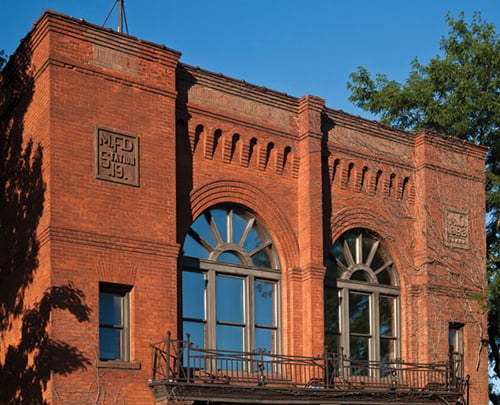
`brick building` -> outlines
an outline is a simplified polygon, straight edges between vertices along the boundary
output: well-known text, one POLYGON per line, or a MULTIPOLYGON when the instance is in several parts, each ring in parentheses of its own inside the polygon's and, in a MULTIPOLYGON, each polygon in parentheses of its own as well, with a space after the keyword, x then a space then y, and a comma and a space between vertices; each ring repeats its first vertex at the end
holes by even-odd
POLYGON ((3 145, 2 185, 5 191, 2 216, 4 269, 0 359, 10 374, 10 395, 61 404, 205 401, 232 403, 487 403, 487 374, 486 321, 479 297, 485 293, 484 148, 429 132, 408 133, 326 107, 323 99, 309 95, 298 98, 180 63, 180 52, 48 11, 37 22, 6 66, 0 86, 3 145))

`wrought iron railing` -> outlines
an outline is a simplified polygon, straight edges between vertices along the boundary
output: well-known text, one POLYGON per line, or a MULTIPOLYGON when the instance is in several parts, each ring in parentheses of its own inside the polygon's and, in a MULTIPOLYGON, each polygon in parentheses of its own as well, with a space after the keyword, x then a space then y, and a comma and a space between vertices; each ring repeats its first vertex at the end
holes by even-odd
POLYGON ((168 339, 153 345, 153 373, 150 386, 165 385, 172 386, 189 385, 195 387, 240 387, 244 389, 250 387, 258 387, 272 389, 289 389, 296 393, 302 390, 307 391, 364 392, 397 392, 399 396, 403 392, 424 395, 452 395, 454 399, 461 397, 464 404, 467 379, 463 377, 462 358, 457 354, 451 355, 447 361, 425 364, 396 361, 366 361, 350 359, 340 354, 326 352, 320 356, 310 357, 263 353, 239 352, 206 349, 197 347, 190 340, 180 340, 170 339, 170 333, 168 339))

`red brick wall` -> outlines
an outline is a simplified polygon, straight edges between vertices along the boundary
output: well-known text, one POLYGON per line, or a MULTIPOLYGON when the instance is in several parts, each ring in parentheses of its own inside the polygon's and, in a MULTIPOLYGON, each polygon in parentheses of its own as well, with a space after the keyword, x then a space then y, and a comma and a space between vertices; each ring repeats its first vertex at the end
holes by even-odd
POLYGON ((64 376, 55 375, 47 395, 66 403, 83 401, 101 391, 102 400, 126 399, 129 403, 150 403, 154 400, 147 384, 151 367, 150 344, 163 339, 168 331, 178 333, 178 253, 191 222, 206 209, 218 203, 238 203, 253 211, 275 240, 282 270, 282 351, 291 354, 315 355, 323 351, 323 285, 325 248, 349 228, 364 227, 377 233, 390 251, 399 273, 401 292, 402 358, 411 361, 435 361, 447 358, 448 322, 464 322, 466 373, 471 375, 471 403, 485 403, 487 390, 486 351, 480 340, 486 338, 485 317, 476 301, 469 299, 470 293, 484 293, 484 217, 483 149, 432 134, 410 134, 326 108, 323 100, 310 96, 299 99, 178 63, 178 52, 53 14, 43 15, 30 40, 34 49, 35 95, 27 113, 26 132, 44 146, 44 179, 47 185, 45 207, 39 230, 45 242, 39 256, 40 266, 29 294, 37 298, 46 286, 70 283, 84 291, 91 313, 90 322, 78 323, 65 310, 52 313, 51 336, 76 345, 91 361, 86 370, 64 376), (98 289, 99 281, 131 285, 131 369, 98 367, 98 289), (139 136, 139 187, 95 179, 96 127, 139 136), (467 246, 451 240, 449 221, 467 217, 467 246))

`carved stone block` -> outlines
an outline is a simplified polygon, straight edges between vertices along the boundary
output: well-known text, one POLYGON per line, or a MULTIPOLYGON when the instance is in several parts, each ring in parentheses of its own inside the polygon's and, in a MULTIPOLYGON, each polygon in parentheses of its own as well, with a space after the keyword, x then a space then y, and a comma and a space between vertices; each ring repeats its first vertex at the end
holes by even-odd
POLYGON ((98 179, 134 186, 139 186, 139 136, 119 133, 106 129, 98 128, 96 132, 96 143, 95 147, 96 155, 96 178, 98 179))
POLYGON ((468 214, 449 210, 446 210, 445 215, 445 226, 446 242, 448 246, 462 248, 466 249, 469 248, 469 223, 468 214))

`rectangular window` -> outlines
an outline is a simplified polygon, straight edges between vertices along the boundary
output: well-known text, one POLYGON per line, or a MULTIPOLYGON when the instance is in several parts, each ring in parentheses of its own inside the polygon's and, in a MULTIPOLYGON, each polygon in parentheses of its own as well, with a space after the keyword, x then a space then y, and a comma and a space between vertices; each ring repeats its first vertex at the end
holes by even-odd
POLYGON ((130 361, 130 349, 129 317, 130 308, 129 299, 130 287, 124 286, 105 284, 100 284, 99 293, 99 346, 100 360, 109 361, 109 360, 130 361))
POLYGON ((464 352, 463 339, 463 329, 464 323, 459 323, 453 322, 449 324, 449 352, 458 354, 462 356, 464 352))
POLYGON ((464 378, 463 360, 464 350, 463 334, 464 324, 456 322, 451 322, 448 327, 449 337, 449 350, 451 370, 451 376, 452 380, 455 378, 464 378))

